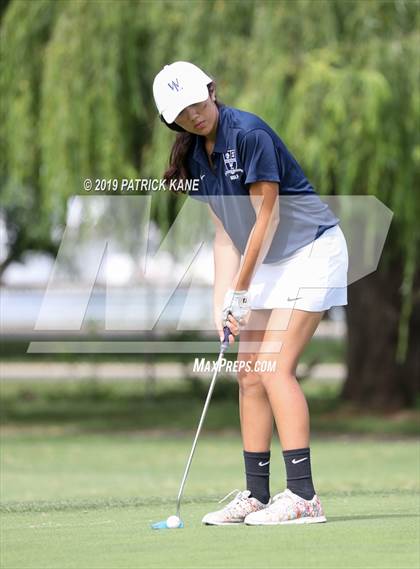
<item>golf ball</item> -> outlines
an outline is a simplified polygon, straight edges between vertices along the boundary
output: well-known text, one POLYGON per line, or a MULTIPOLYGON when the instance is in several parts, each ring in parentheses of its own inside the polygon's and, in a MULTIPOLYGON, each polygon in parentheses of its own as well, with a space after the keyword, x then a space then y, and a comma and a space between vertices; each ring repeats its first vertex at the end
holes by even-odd
POLYGON ((180 518, 178 516, 174 515, 168 517, 166 523, 168 528, 173 529, 177 528, 180 526, 181 522, 180 518))

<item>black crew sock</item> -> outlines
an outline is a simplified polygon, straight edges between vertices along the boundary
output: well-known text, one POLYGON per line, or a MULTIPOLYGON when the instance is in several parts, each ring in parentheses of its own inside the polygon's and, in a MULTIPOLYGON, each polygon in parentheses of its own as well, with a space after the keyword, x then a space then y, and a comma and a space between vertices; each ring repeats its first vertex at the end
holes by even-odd
POLYGON ((247 488, 251 492, 251 496, 256 498, 261 502, 265 504, 269 501, 270 496, 269 483, 269 475, 270 451, 256 452, 249 452, 244 450, 243 453, 244 457, 247 488))
POLYGON ((307 500, 311 500, 315 494, 315 490, 313 484, 311 471, 310 452, 310 448, 301 448, 303 449, 298 449, 283 451, 283 455, 287 474, 287 488, 299 496, 307 500))

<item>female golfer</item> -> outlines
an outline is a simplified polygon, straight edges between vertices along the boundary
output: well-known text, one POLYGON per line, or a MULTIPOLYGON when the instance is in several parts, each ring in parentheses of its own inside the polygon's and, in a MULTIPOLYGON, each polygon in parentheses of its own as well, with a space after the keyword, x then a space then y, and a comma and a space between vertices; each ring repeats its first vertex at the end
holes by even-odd
POLYGON ((239 404, 247 489, 238 492, 224 508, 204 515, 203 523, 210 525, 245 523, 251 525, 325 522, 326 518, 312 479, 309 440, 309 413, 305 397, 295 376, 299 357, 314 333, 326 310, 335 305, 346 305, 348 256, 345 238, 338 224, 339 220, 322 201, 283 142, 265 122, 255 115, 224 105, 217 101, 215 81, 192 63, 179 61, 165 66, 155 77, 153 88, 156 105, 162 121, 173 130, 179 131, 172 149, 165 179, 178 181, 195 178, 200 182, 198 192, 189 192, 190 196, 207 201, 215 226, 214 257, 215 266, 214 303, 215 322, 221 338, 225 322, 232 333, 228 338, 231 344, 241 329, 238 354, 239 404), (287 478, 287 488, 270 499, 269 471, 273 416, 283 451, 287 478))

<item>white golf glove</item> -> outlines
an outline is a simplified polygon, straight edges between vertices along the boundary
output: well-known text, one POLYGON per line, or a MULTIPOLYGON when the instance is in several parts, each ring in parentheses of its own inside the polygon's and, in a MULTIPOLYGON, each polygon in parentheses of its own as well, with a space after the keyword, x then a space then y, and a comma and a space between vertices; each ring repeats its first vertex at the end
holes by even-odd
POLYGON ((222 320, 224 325, 228 317, 229 311, 235 319, 240 325, 244 323, 244 320, 248 314, 250 310, 249 305, 249 298, 248 291, 236 291, 229 289, 225 295, 223 307, 222 312, 222 320))

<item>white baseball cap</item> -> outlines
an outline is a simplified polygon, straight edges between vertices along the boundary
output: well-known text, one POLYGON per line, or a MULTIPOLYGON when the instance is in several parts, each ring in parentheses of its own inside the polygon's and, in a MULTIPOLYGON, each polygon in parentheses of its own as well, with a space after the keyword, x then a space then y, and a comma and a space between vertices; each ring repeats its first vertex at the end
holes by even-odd
POLYGON ((156 76, 153 83, 153 93, 156 105, 159 113, 168 124, 173 123, 175 119, 181 111, 190 105, 201 102, 207 99, 209 95, 207 85, 213 81, 209 76, 204 73, 201 69, 192 63, 182 61, 178 61, 164 67, 156 76))

